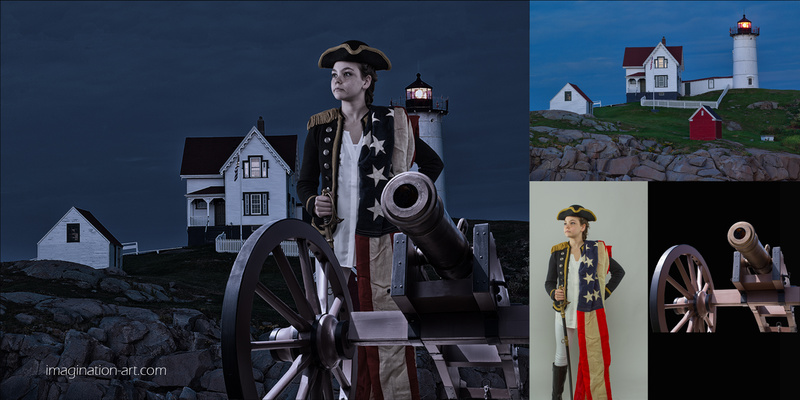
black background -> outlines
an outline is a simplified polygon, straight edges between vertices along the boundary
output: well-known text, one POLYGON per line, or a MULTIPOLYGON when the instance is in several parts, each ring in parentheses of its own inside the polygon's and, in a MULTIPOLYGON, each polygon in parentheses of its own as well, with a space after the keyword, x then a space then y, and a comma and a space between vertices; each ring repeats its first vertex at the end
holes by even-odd
MULTIPOLYGON (((790 283, 800 285, 800 232, 798 228, 800 195, 800 184, 793 182, 743 182, 731 183, 709 182, 661 182, 648 184, 648 252, 650 281, 659 258, 669 247, 679 244, 689 244, 697 249, 708 265, 716 289, 734 289, 731 279, 734 251, 726 239, 728 228, 738 221, 747 221, 753 225, 761 243, 781 247, 788 272, 796 272, 790 283)), ((800 335, 760 333, 752 313, 745 307, 717 308, 717 332, 712 334, 675 334, 653 333, 649 326, 649 399, 698 399, 702 398, 763 399, 795 398, 800 360, 800 335)))

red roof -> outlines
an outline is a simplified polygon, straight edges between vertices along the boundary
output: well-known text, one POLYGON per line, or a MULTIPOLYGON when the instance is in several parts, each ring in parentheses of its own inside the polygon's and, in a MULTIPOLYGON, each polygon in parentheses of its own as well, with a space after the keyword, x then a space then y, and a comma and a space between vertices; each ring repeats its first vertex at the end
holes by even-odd
MULTIPOLYGON (((643 66, 649 56, 655 48, 655 46, 651 47, 626 47, 625 50, 623 60, 623 67, 643 66)), ((683 62, 682 55, 683 55, 682 46, 666 46, 667 49, 677 61, 680 66, 683 62)))
MULTIPOLYGON (((180 175, 216 175, 244 138, 242 135, 237 137, 214 137, 186 138, 185 143, 180 175)), ((297 139, 296 135, 271 135, 265 137, 270 144, 291 168, 295 168, 297 139)))
POLYGON ((592 101, 577 85, 570 83, 569 83, 581 96, 589 102, 592 103, 592 101))
POLYGON ((122 247, 121 242, 114 237, 111 233, 91 212, 75 207, 76 210, 93 226, 107 239, 113 244, 118 247, 122 247))

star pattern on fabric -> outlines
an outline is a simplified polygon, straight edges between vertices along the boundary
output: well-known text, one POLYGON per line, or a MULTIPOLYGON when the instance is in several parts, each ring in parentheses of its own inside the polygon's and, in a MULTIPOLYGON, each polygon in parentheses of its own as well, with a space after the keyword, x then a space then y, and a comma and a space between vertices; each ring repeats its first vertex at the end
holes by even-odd
POLYGON ((585 277, 583 278, 586 282, 588 284, 595 280, 592 274, 587 272, 585 277))
POLYGON ((584 263, 588 266, 586 267, 592 267, 593 265, 593 260, 584 254, 581 258, 579 262, 584 263))
POLYGON ((385 152, 384 148, 384 144, 385 140, 372 140, 370 145, 368 146, 371 148, 375 149, 375 154, 377 155, 385 152))
POLYGON ((372 119, 371 117, 373 124, 377 122, 381 122, 380 121, 374 112, 372 114, 372 119))
POLYGON ((394 108, 389 108, 389 110, 387 114, 386 115, 387 117, 391 117, 394 118, 394 108))
POLYGON ((372 207, 368 207, 367 210, 373 213, 373 222, 375 219, 376 221, 379 216, 383 217, 381 206, 379 203, 378 199, 375 199, 374 206, 372 207))
POLYGON ((583 296, 586 301, 590 303, 592 302, 594 297, 593 293, 589 292, 588 292, 583 296))
POLYGON ((377 169, 373 164, 372 167, 372 173, 366 176, 374 180, 375 187, 377 187, 381 180, 388 180, 384 175, 385 166, 379 169, 377 169))

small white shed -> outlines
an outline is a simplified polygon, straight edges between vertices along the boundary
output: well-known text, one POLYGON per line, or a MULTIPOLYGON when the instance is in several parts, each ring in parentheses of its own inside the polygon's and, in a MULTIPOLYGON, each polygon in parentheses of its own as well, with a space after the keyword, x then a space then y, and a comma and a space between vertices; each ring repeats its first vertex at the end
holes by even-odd
POLYGON ((593 114, 593 102, 578 86, 570 83, 567 83, 550 101, 550 110, 561 110, 573 112, 579 114, 593 114))
POLYGON ((72 207, 50 230, 37 244, 37 259, 44 260, 60 260, 73 262, 86 265, 96 269, 114 267, 122 269, 122 244, 88 211, 72 207))

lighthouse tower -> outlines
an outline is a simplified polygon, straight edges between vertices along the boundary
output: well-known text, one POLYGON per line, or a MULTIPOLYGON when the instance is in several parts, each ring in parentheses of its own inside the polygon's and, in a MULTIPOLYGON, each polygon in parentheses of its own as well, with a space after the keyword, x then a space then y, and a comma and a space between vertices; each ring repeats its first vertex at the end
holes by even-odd
POLYGON ((757 61, 757 53, 756 40, 759 35, 759 27, 752 27, 752 22, 746 19, 743 14, 743 18, 738 22, 736 27, 730 29, 730 36, 734 39, 733 48, 733 88, 759 88, 757 61))
MULTIPOLYGON (((444 162, 444 156, 442 142, 442 117, 448 113, 448 100, 441 97, 437 98, 433 97, 432 87, 421 80, 420 74, 417 72, 417 79, 406 88, 405 107, 409 114, 419 116, 419 130, 420 138, 432 148, 444 162)), ((443 171, 438 178, 435 184, 439 196, 444 204, 446 199, 445 192, 445 175, 443 171)))

